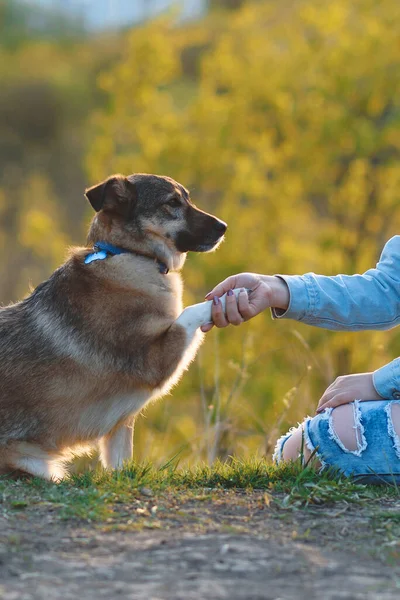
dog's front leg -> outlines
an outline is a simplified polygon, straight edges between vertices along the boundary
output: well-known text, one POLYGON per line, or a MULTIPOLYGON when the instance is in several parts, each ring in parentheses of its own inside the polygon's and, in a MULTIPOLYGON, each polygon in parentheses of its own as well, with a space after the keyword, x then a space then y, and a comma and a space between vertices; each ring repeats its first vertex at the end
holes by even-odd
MULTIPOLYGON (((198 329, 212 320, 212 302, 209 301, 187 307, 163 334, 155 340, 146 356, 147 360, 145 370, 143 367, 143 373, 146 377, 146 383, 156 390, 156 394, 164 393, 168 387, 163 387, 168 380, 171 386, 178 381, 182 373, 194 358, 197 349, 204 337, 198 329)), ((226 304, 225 295, 220 299, 224 311, 226 304)), ((241 290, 237 289, 233 291, 237 297, 241 290)))
POLYGON ((133 451, 133 420, 129 423, 125 423, 116 427, 109 433, 100 439, 99 444, 101 462, 105 468, 118 469, 122 467, 125 461, 131 460, 133 451))
MULTIPOLYGON (((198 304, 192 305, 184 309, 183 311, 176 321, 176 323, 184 327, 191 340, 198 328, 211 322, 212 320, 212 300, 198 304)), ((226 293, 220 299, 223 311, 225 311, 226 303, 226 293)), ((242 289, 235 289, 234 292, 236 299, 242 289)))

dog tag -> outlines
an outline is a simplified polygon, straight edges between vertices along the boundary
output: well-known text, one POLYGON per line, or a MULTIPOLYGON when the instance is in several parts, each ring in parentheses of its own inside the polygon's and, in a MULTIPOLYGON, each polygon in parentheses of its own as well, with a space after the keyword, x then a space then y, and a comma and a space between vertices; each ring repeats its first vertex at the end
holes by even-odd
POLYGON ((104 260, 107 256, 107 252, 103 250, 101 250, 101 251, 87 255, 84 262, 86 263, 84 264, 88 264, 96 260, 104 260))

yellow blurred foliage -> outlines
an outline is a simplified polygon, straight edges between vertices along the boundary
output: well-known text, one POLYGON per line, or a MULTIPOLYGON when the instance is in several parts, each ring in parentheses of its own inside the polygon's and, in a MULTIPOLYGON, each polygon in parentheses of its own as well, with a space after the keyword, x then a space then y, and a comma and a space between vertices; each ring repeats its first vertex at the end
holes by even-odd
MULTIPOLYGON (((273 1, 245 2, 239 10, 210 12, 204 19, 191 23, 159 18, 123 33, 116 44, 92 39, 70 50, 69 59, 47 42, 19 49, 20 77, 30 78, 30 58, 45 64, 42 77, 52 79, 62 91, 77 71, 83 87, 86 72, 98 72, 97 89, 101 101, 93 102, 85 129, 87 183, 94 183, 113 173, 151 172, 169 175, 190 188, 195 203, 229 222, 225 244, 214 254, 189 256, 184 271, 186 303, 200 301, 208 290, 226 276, 242 271, 269 273, 356 273, 373 267, 386 240, 400 230, 400 13, 397 0, 273 1)), ((151 408, 137 426, 136 457, 164 461, 179 451, 185 459, 225 457, 233 453, 269 452, 275 436, 313 410, 321 394, 336 375, 372 370, 399 354, 399 332, 333 333, 291 322, 273 322, 267 312, 244 326, 209 334, 198 359, 173 394, 151 408)), ((30 271, 45 258, 45 269, 61 258, 61 247, 69 236, 63 226, 63 207, 52 201, 51 184, 33 173, 29 180, 30 200, 21 189, 17 236, 22 247, 37 255, 37 260, 29 263, 30 271)), ((0 74, 11 78, 11 68, 0 61, 0 74)), ((5 203, 0 195, 0 217, 5 203)))
MULTIPOLYGON (((87 159, 92 181, 114 172, 144 171, 170 175, 190 188, 195 202, 229 222, 225 244, 214 255, 189 257, 185 272, 187 302, 198 301, 218 280, 239 271, 302 273, 310 270, 326 274, 360 272, 374 265, 385 240, 400 229, 399 116, 400 50, 398 40, 400 17, 396 1, 335 0, 329 3, 312 0, 291 3, 251 2, 222 20, 213 13, 201 22, 181 27, 163 20, 132 30, 122 61, 99 79, 111 98, 107 110, 98 113, 92 125, 95 144, 87 159), (198 62, 185 74, 185 57, 198 51, 198 62)), ((369 370, 393 358, 393 345, 398 333, 333 333, 307 328, 295 323, 272 323, 267 314, 239 329, 212 333, 202 350, 201 370, 194 366, 171 398, 151 411, 152 418, 163 420, 165 432, 171 419, 181 418, 186 425, 189 413, 195 421, 201 413, 201 386, 210 406, 218 395, 219 413, 210 419, 209 409, 203 411, 203 427, 220 428, 219 455, 236 451, 270 448, 272 424, 284 410, 281 429, 311 410, 332 378, 343 372, 369 370), (228 401, 238 375, 229 368, 230 359, 242 364, 247 376, 234 402, 228 401), (243 345, 250 336, 253 360, 243 359, 243 345), (218 336, 218 355, 213 338, 218 336)), ((179 431, 187 431, 186 453, 190 454, 193 436, 188 425, 179 431)), ((150 435, 146 424, 140 436, 150 435)))

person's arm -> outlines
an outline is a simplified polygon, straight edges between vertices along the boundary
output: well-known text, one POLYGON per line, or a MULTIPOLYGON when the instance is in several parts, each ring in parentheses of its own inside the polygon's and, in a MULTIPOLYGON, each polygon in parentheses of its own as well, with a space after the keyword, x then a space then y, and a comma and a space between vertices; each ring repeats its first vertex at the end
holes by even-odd
POLYGON ((400 323, 400 236, 395 236, 388 241, 384 248, 376 268, 367 271, 361 275, 339 275, 331 277, 309 273, 302 276, 278 275, 287 284, 290 298, 287 310, 272 308, 273 318, 289 318, 311 325, 333 330, 348 330, 352 331, 373 329, 378 330, 390 329, 400 323))
MULTIPOLYGON (((315 326, 336 330, 389 329, 400 323, 400 236, 395 236, 387 242, 375 269, 371 269, 362 275, 341 275, 330 277, 309 273, 302 276, 268 276, 246 273, 231 276, 216 286, 206 297, 215 299, 212 313, 213 323, 219 327, 225 327, 231 323, 237 325, 252 318, 267 308, 271 307, 274 318, 290 318, 315 326), (229 296, 229 289, 242 286, 252 290, 251 294, 244 293, 239 295, 239 299, 229 296), (219 297, 228 292, 226 313, 222 309, 219 297)), ((350 402, 357 398, 367 400, 380 399, 400 400, 400 357, 372 373, 342 376, 333 382, 323 395, 319 403, 319 410, 350 402)), ((210 331, 212 324, 203 327, 203 331, 210 331)))
POLYGON ((374 372, 346 375, 338 377, 325 391, 318 403, 317 413, 321 413, 327 408, 333 408, 357 400, 400 400, 400 358, 397 358, 374 372))

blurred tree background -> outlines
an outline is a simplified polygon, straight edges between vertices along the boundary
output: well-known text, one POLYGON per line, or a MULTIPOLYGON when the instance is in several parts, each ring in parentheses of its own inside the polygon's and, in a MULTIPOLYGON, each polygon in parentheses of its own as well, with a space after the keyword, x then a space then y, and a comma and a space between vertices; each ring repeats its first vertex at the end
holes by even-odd
MULTIPOLYGON (((301 273, 312 271, 327 274, 362 272, 375 265, 386 239, 400 231, 400 16, 397 0, 247 0, 213 0, 201 18, 182 21, 177 11, 116 31, 88 32, 79 19, 23 2, 0 0, 0 246, 3 258, 0 264, 1 302, 17 301, 62 262, 66 245, 83 242, 90 211, 83 198, 83 189, 112 173, 150 172, 172 176, 190 189, 195 203, 229 222, 226 241, 215 254, 189 256, 184 271, 186 303, 199 301, 220 279, 242 270, 266 273, 301 273)), ((321 394, 337 375, 375 369, 399 355, 399 332, 333 333, 287 321, 275 323, 266 312, 242 327, 210 332, 195 363, 171 396, 154 405, 137 422, 135 457, 164 462, 178 453, 183 461, 270 452, 276 436, 313 409, 321 394)))

